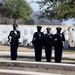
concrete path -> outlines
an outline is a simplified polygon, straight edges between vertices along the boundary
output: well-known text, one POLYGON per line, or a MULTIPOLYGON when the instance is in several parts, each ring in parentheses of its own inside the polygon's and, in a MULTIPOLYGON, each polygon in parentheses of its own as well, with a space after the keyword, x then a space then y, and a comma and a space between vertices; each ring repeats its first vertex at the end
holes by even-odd
POLYGON ((25 71, 13 70, 0 69, 0 75, 62 75, 64 74, 59 74, 47 73, 37 72, 25 71))
MULTIPOLYGON (((34 52, 18 52, 18 56, 22 56, 33 57, 35 56, 34 52)), ((75 59, 75 53, 63 53, 62 58, 66 58, 75 59)), ((10 56, 10 52, 4 51, 0 51, 0 56, 10 56)), ((45 53, 42 53, 42 57, 45 57, 45 53)), ((52 57, 54 57, 54 53, 52 53, 52 57)))

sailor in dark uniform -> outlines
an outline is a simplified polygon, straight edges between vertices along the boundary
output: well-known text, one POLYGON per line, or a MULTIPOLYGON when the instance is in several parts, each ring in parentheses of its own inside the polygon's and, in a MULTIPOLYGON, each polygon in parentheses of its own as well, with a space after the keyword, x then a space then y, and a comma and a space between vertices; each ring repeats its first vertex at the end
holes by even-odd
POLYGON ((65 37, 64 36, 62 32, 61 34, 61 30, 63 30, 59 27, 56 28, 57 32, 54 36, 54 42, 55 54, 55 62, 60 63, 61 62, 62 54, 63 45, 63 41, 65 41, 65 37))
POLYGON ((43 42, 43 38, 44 34, 45 33, 41 32, 41 28, 43 28, 41 26, 37 26, 37 32, 34 33, 32 42, 34 46, 35 52, 35 61, 41 61, 42 54, 43 42))
POLYGON ((47 62, 51 62, 52 49, 53 43, 53 34, 50 33, 51 29, 49 26, 47 29, 46 27, 47 32, 48 33, 44 35, 44 44, 46 57, 47 62))
POLYGON ((8 37, 8 41, 10 42, 10 46, 11 56, 11 60, 17 60, 17 51, 19 44, 20 33, 21 32, 17 30, 18 25, 17 24, 13 24, 13 29, 14 30, 10 31, 10 33, 8 37))

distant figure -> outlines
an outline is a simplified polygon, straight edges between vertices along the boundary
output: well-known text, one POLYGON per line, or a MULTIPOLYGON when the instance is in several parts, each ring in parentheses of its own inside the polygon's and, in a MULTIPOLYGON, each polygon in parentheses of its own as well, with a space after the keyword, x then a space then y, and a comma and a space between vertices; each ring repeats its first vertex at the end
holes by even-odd
POLYGON ((17 60, 17 51, 19 44, 20 33, 21 32, 17 30, 18 25, 17 24, 13 24, 13 29, 10 33, 8 37, 8 41, 10 42, 10 46, 11 56, 11 60, 17 60))
POLYGON ((37 26, 37 32, 34 33, 32 42, 34 46, 35 52, 35 61, 41 61, 42 54, 43 42, 43 38, 44 34, 45 33, 41 32, 41 28, 43 28, 41 26, 37 26))
POLYGON ((74 51, 75 49, 75 30, 73 28, 69 27, 68 30, 70 33, 72 37, 72 41, 74 45, 74 51))
POLYGON ((53 34, 50 33, 51 29, 52 28, 47 27, 49 28, 46 28, 47 32, 48 33, 44 35, 44 41, 43 39, 44 43, 45 50, 46 58, 47 62, 51 62, 52 49, 53 43, 53 34))
POLYGON ((63 45, 63 41, 65 41, 65 37, 64 36, 62 32, 61 34, 61 30, 63 30, 59 27, 56 28, 57 32, 54 36, 54 42, 55 54, 55 62, 60 63, 61 62, 62 54, 63 45))

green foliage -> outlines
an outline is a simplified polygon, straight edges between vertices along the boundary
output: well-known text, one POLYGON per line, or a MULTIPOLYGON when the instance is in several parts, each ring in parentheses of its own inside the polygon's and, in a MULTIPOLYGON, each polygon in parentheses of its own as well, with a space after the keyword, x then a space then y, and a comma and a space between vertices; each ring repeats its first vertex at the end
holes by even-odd
POLYGON ((62 20, 60 21, 64 20, 62 19, 67 20, 71 18, 75 18, 75 0, 41 0, 40 4, 39 2, 40 6, 40 7, 42 10, 41 9, 42 15, 41 13, 40 18, 45 18, 50 19, 50 20, 54 18, 55 19, 62 20), (43 8, 46 4, 47 8, 45 9, 43 8), (51 9, 52 7, 52 11, 51 9), (44 11, 44 12, 43 13, 43 11, 44 11), (44 14, 44 15, 43 16, 43 14, 44 14))
POLYGON ((57 3, 58 2, 62 3, 60 4, 68 2, 71 0, 42 0, 37 3, 41 6, 39 7, 42 8, 46 5, 47 5, 48 2, 49 7, 55 6, 57 3), (49 5, 49 3, 50 3, 50 4, 49 5))
POLYGON ((64 4, 63 4, 59 6, 56 10, 57 10, 56 15, 56 19, 63 20, 61 19, 67 20, 71 18, 75 18, 75 2, 71 3, 72 2, 64 4))
POLYGON ((16 19, 23 18, 27 20, 31 19, 30 18, 30 14, 33 12, 28 3, 24 0, 2 0, 2 2, 0 4, 0 11, 1 15, 8 18, 12 18, 16 20, 16 19))
POLYGON ((34 25, 34 20, 32 19, 28 20, 25 20, 25 24, 28 25, 34 25))

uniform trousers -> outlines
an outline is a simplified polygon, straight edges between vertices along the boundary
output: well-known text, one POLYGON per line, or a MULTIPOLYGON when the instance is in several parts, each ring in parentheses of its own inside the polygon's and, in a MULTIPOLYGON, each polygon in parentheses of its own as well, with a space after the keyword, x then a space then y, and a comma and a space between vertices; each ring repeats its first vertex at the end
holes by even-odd
POLYGON ((55 47, 55 62, 60 63, 61 62, 62 54, 62 47, 55 47))
POLYGON ((11 45, 10 49, 11 53, 11 60, 17 60, 17 53, 18 45, 11 45))
POLYGON ((35 44, 37 45, 34 45, 35 53, 35 61, 41 61, 42 54, 42 50, 43 46, 39 45, 35 44))
POLYGON ((45 53, 47 62, 51 62, 51 58, 52 52, 52 47, 49 47, 45 46, 45 53))

